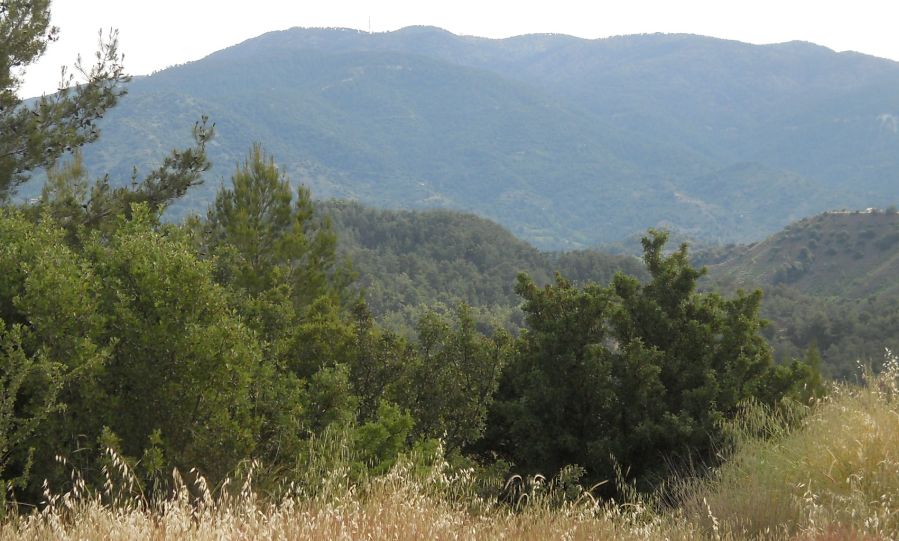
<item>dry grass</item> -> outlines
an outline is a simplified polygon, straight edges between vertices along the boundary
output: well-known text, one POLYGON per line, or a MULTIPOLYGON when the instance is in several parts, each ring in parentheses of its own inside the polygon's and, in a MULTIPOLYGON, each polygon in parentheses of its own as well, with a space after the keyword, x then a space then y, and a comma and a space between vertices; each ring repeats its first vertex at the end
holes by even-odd
POLYGON ((58 497, 50 496, 50 504, 39 513, 10 517, 0 528, 0 539, 61 539, 82 540, 105 539, 329 539, 504 539, 639 540, 651 538, 694 539, 699 534, 684 523, 669 522, 634 504, 629 506, 597 505, 588 498, 558 507, 549 507, 538 490, 531 493, 532 503, 525 503, 520 511, 478 499, 468 491, 472 481, 465 472, 448 477, 443 468, 435 468, 425 476, 420 476, 407 463, 370 482, 363 494, 352 487, 342 495, 331 494, 312 497, 286 496, 277 504, 263 502, 245 485, 238 495, 213 497, 206 489, 197 500, 189 495, 193 492, 182 484, 176 495, 159 504, 150 505, 138 497, 110 504, 105 496, 79 495, 76 490, 58 497))
POLYGON ((351 480, 336 448, 328 452, 326 444, 318 458, 305 465, 311 477, 283 490, 278 498, 260 498, 254 490, 252 468, 239 487, 211 492, 200 477, 188 484, 176 477, 172 496, 150 502, 134 489, 133 477, 126 464, 111 453, 106 486, 94 493, 74 476, 71 490, 56 496, 47 490, 45 506, 38 512, 10 516, 0 524, 0 541, 16 539, 242 539, 588 539, 592 540, 699 539, 722 540, 751 539, 818 541, 842 539, 868 541, 899 538, 899 376, 899 362, 890 357, 881 376, 870 377, 865 387, 837 386, 829 398, 814 406, 801 420, 770 414, 759 408, 749 408, 738 424, 743 436, 737 453, 709 479, 681 484, 682 508, 660 512, 654 498, 628 493, 625 502, 596 502, 586 491, 573 500, 560 498, 561 486, 538 478, 520 482, 517 507, 478 498, 471 471, 453 472, 441 461, 425 469, 418 460, 401 461, 390 473, 373 479, 351 480))
MULTIPOLYGON (((781 418, 755 410, 742 416, 743 439, 736 454, 720 468, 715 480, 698 490, 707 501, 708 512, 729 523, 744 536, 766 536, 774 532, 793 535, 798 539, 892 539, 899 536, 899 363, 889 351, 883 372, 876 377, 867 372, 865 386, 835 385, 828 399, 820 401, 796 428, 781 418), (758 437, 759 432, 775 436, 768 438, 758 437)), ((694 497, 692 515, 697 516, 699 507, 694 497)))

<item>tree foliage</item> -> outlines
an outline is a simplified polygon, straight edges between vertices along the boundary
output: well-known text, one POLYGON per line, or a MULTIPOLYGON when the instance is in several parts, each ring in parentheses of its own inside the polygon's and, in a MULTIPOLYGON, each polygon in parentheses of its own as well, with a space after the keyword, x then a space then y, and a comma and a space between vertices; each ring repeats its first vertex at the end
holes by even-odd
POLYGON ((75 386, 87 381, 105 361, 108 354, 100 335, 104 322, 97 309, 98 278, 77 254, 65 244, 64 231, 49 220, 34 224, 21 212, 10 209, 0 209, 0 326, 2 330, 2 369, 3 421, 0 425, 0 439, 5 443, 0 467, 5 479, 21 479, 28 474, 32 460, 29 449, 41 446, 35 441, 47 438, 49 421, 63 413, 60 399, 75 386))
POLYGON ((424 437, 443 438, 448 451, 459 450, 478 441, 484 433, 488 409, 492 403, 499 380, 512 352, 512 339, 504 332, 496 329, 489 338, 478 331, 470 309, 465 305, 459 305, 450 320, 433 312, 424 315, 418 323, 418 355, 409 368, 401 392, 407 396, 401 403, 407 404, 417 421, 416 431, 424 437))
POLYGON ((74 234, 80 230, 111 230, 121 223, 116 219, 121 215, 130 216, 133 206, 142 204, 155 214, 162 214, 170 203, 182 196, 192 187, 202 182, 202 173, 209 168, 205 147, 214 135, 214 125, 209 124, 205 117, 195 123, 193 130, 194 145, 186 149, 175 149, 163 159, 163 163, 141 179, 134 176, 129 185, 114 185, 107 174, 91 183, 78 150, 73 151, 72 160, 53 163, 47 170, 48 179, 41 192, 40 203, 34 210, 51 212, 57 221, 74 234))
POLYGON ((292 289, 290 295, 298 307, 305 306, 322 295, 339 293, 343 283, 337 267, 335 254, 336 238, 327 219, 317 219, 308 188, 299 186, 294 204, 294 193, 289 181, 278 170, 273 158, 264 154, 261 145, 256 144, 251 150, 249 157, 233 174, 231 189, 222 187, 207 216, 213 250, 219 249, 222 271, 228 281, 252 294, 263 292, 283 283, 292 289))
POLYGON ((0 199, 8 197, 36 168, 51 165, 65 152, 94 141, 100 136, 97 122, 124 94, 123 84, 129 80, 123 69, 118 48, 117 34, 113 33, 105 40, 101 37, 93 65, 86 65, 79 60, 75 67, 80 76, 79 81, 64 71, 58 92, 50 96, 43 96, 31 105, 24 105, 17 94, 25 69, 42 55, 49 41, 56 40, 58 29, 50 26, 50 0, 4 0, 0 5, 0 131, 3 135, 0 139, 0 199))
POLYGON ((703 272, 690 266, 685 245, 670 255, 663 254, 666 234, 653 231, 643 240, 644 260, 652 279, 645 284, 619 273, 608 288, 591 284, 579 290, 559 276, 555 284, 540 288, 524 275, 519 278, 518 289, 523 298, 528 328, 520 342, 518 355, 505 373, 489 439, 528 471, 551 473, 570 463, 586 467, 591 480, 613 479, 615 463, 625 464, 642 483, 664 473, 669 461, 691 454, 712 461, 714 451, 722 442, 721 420, 734 415, 740 402, 753 396, 774 403, 797 387, 770 385, 778 380, 792 382, 805 372, 789 371, 773 366, 770 350, 760 333, 763 323, 758 315, 761 293, 739 294, 733 299, 696 291, 696 282, 703 272))

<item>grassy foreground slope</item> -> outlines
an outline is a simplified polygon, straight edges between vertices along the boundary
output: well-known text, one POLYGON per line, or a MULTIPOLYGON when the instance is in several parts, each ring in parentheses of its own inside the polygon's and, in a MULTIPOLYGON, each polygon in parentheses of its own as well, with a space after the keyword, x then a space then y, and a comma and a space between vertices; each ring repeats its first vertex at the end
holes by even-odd
POLYGON ((439 457, 428 468, 410 459, 386 474, 357 483, 347 482, 346 469, 332 457, 352 458, 338 448, 326 448, 331 466, 314 491, 295 486, 273 499, 255 491, 251 481, 235 483, 231 490, 211 492, 201 480, 157 504, 147 505, 142 495, 129 492, 129 467, 112 457, 109 484, 102 494, 86 493, 77 480, 73 489, 58 496, 48 492, 48 505, 40 512, 7 517, 0 525, 0 540, 15 539, 463 539, 791 539, 892 539, 899 535, 899 363, 891 357, 880 375, 869 377, 864 387, 836 386, 829 397, 807 408, 799 406, 790 414, 775 415, 750 406, 734 425, 737 447, 728 462, 702 480, 676 479, 667 495, 677 494, 676 505, 661 505, 661 495, 632 496, 622 501, 595 501, 588 491, 556 480, 513 479, 505 486, 512 505, 478 497, 473 478, 464 471, 450 471, 439 457))

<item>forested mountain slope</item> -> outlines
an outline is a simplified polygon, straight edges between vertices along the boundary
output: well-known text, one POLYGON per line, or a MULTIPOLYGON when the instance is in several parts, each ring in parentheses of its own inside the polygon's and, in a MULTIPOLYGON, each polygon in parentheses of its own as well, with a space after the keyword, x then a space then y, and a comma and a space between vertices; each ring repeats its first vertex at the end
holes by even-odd
POLYGON ((394 318, 399 323, 413 323, 418 312, 441 303, 449 307, 462 301, 495 316, 522 324, 517 307, 522 301, 514 291, 516 276, 524 271, 540 284, 550 283, 556 271, 576 283, 594 282, 608 284, 618 270, 645 280, 647 274, 643 263, 634 256, 612 255, 587 250, 558 253, 542 252, 514 236, 500 225, 474 215, 443 210, 413 211, 378 210, 352 202, 330 201, 318 204, 323 213, 330 216, 338 236, 340 252, 351 261, 370 308, 379 317, 394 318))
MULTIPOLYGON (((263 142, 293 180, 308 184, 317 198, 339 197, 387 208, 453 208, 489 217, 543 249, 575 248, 613 242, 658 225, 704 241, 746 242, 762 238, 793 220, 832 208, 862 208, 899 200, 899 64, 854 53, 839 53, 803 42, 761 46, 689 35, 646 35, 587 40, 557 35, 533 35, 497 40, 459 36, 435 28, 415 27, 371 35, 344 29, 296 29, 266 34, 196 61, 133 80, 128 97, 103 121, 104 136, 85 153, 92 171, 111 171, 116 182, 129 183, 133 164, 144 169, 173 147, 189 141, 189 126, 204 113, 216 122, 218 136, 209 151, 214 167, 205 185, 192 191, 172 212, 204 211, 220 179, 226 178, 254 140, 263 142)), ((38 189, 33 185, 22 190, 25 197, 38 189)))
POLYGON ((763 315, 773 323, 765 333, 781 356, 799 356, 805 348, 816 345, 832 375, 840 377, 859 376, 858 363, 879 367, 884 357, 884 347, 899 348, 896 330, 899 326, 899 212, 881 210, 861 212, 830 212, 799 221, 759 243, 733 247, 717 254, 705 254, 705 261, 709 262, 709 288, 723 290, 762 288, 765 293, 763 315))
MULTIPOLYGON (((761 242, 710 249, 698 248, 692 261, 709 269, 702 288, 732 294, 738 289, 763 289, 762 315, 771 322, 764 332, 780 361, 804 357, 813 345, 821 355, 825 370, 835 378, 858 377, 858 360, 879 368, 886 346, 899 351, 895 330, 899 325, 899 214, 887 212, 843 212, 828 213, 799 221, 761 242)), ((480 319, 491 319, 513 327, 522 327, 521 298, 513 291, 517 274, 524 271, 540 284, 550 283, 555 272, 580 285, 591 281, 608 286, 617 270, 645 281, 648 277, 642 260, 632 255, 612 255, 596 251, 541 252, 494 222, 468 214, 442 210, 416 211, 378 210, 349 202, 331 201, 318 204, 320 209, 332 219, 342 255, 350 259, 373 314, 394 328, 410 328, 425 309, 464 302, 475 307, 480 319)))
MULTIPOLYGON (((372 35, 336 29, 296 29, 266 34, 225 52, 235 57, 261 54, 268 48, 311 49, 332 51, 385 50, 412 52, 467 66, 490 70, 569 99, 623 126, 688 143, 717 160, 735 161, 750 158, 756 152, 780 147, 783 140, 771 140, 772 131, 780 131, 783 139, 799 140, 799 134, 789 138, 787 134, 821 114, 844 121, 865 110, 894 114, 899 99, 880 94, 883 89, 894 88, 899 78, 896 62, 853 53, 838 53, 804 41, 762 46, 687 34, 660 34, 621 36, 596 41, 551 34, 521 36, 500 40, 455 35, 433 27, 411 27, 396 31, 372 35), (768 139, 758 137, 767 131, 768 139), (892 110, 877 108, 892 105, 892 110)), ((824 140, 805 142, 811 151, 824 140)))
POLYGON ((711 266, 710 270, 720 282, 744 286, 751 285, 773 286, 781 284, 789 285, 801 292, 820 296, 858 299, 881 294, 899 294, 899 212, 871 210, 862 212, 840 211, 830 212, 802 220, 790 225, 781 232, 753 245, 737 248, 721 262, 711 266))
MULTIPOLYGON (((644 145, 636 136, 626 136, 575 108, 562 105, 522 84, 485 72, 409 54, 371 52, 336 54, 272 51, 260 59, 235 60, 216 56, 133 83, 131 96, 107 119, 104 143, 86 154, 92 169, 112 171, 127 179, 132 164, 119 161, 122 145, 141 149, 149 161, 169 145, 171 134, 187 134, 192 115, 208 114, 217 122, 218 136, 209 155, 216 166, 211 177, 226 176, 252 141, 262 141, 293 178, 309 184, 316 196, 348 198, 383 207, 444 207, 471 210, 507 224, 519 235, 546 246, 575 246, 592 243, 593 237, 580 223, 599 208, 616 229, 631 228, 616 206, 627 204, 636 213, 639 201, 627 195, 638 185, 655 207, 667 198, 667 190, 657 187, 666 172, 693 168, 680 152, 669 152, 660 165, 651 169, 633 162, 635 154, 615 148, 621 144, 644 145)), ((214 181, 182 201, 181 209, 202 209, 213 195, 214 181)))

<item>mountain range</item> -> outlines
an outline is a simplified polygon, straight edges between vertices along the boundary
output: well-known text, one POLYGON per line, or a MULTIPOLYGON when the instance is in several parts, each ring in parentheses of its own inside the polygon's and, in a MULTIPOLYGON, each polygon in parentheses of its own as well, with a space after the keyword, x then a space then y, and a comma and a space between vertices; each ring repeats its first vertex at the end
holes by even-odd
POLYGON ((561 35, 529 35, 499 40, 455 35, 433 27, 412 27, 392 32, 370 34, 348 29, 294 29, 265 34, 199 60, 134 79, 123 102, 103 119, 101 140, 84 151, 89 169, 128 183, 134 165, 144 172, 172 148, 189 143, 189 127, 203 114, 216 122, 217 135, 208 151, 214 166, 206 181, 170 210, 173 217, 205 210, 221 181, 226 180, 254 141, 260 141, 292 181, 308 184, 317 198, 341 198, 390 209, 448 208, 473 212, 501 223, 518 236, 543 249, 572 249, 616 242, 656 225, 688 237, 709 242, 748 242, 761 239, 793 221, 828 209, 882 206, 899 201, 899 63, 855 53, 838 53, 809 43, 797 42, 761 46, 692 35, 640 35, 588 40, 561 35))

